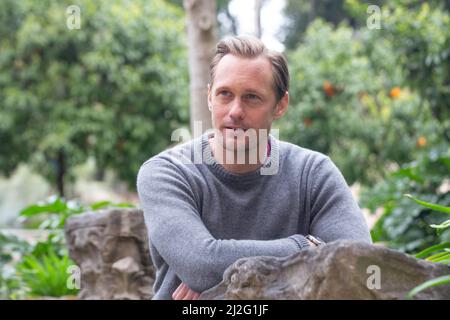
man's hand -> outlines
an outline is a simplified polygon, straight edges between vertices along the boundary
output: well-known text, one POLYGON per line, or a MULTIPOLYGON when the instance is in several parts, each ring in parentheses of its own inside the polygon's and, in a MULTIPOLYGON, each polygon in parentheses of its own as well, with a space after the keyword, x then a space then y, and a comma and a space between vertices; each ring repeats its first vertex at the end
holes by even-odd
POLYGON ((192 290, 186 285, 183 283, 182 282, 172 295, 172 298, 175 300, 197 300, 200 294, 192 290))

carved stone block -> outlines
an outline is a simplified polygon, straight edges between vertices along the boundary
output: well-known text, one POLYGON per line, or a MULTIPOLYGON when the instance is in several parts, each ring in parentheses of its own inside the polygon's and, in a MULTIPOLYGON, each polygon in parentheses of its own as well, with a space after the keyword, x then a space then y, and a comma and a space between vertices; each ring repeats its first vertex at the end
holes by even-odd
POLYGON ((150 257, 148 239, 142 211, 138 209, 118 209, 114 208, 95 212, 89 212, 71 217, 67 221, 65 227, 65 234, 70 256, 80 268, 81 274, 81 286, 78 298, 83 299, 151 299, 153 295, 154 269, 150 257))

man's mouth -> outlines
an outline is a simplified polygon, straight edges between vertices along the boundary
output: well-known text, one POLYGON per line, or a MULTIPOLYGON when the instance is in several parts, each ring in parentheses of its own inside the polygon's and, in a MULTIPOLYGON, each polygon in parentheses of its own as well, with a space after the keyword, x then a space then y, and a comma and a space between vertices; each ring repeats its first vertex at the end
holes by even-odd
POLYGON ((226 130, 232 130, 236 133, 238 131, 242 131, 244 132, 248 130, 247 128, 237 127, 225 127, 226 130))

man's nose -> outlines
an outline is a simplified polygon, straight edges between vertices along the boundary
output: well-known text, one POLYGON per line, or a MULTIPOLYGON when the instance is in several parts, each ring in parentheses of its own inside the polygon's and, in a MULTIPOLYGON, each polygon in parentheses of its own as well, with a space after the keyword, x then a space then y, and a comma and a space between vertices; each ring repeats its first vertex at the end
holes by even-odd
POLYGON ((231 108, 229 112, 229 116, 234 120, 232 121, 239 121, 243 119, 244 115, 244 111, 242 101, 241 103, 240 99, 235 99, 232 103, 231 108))

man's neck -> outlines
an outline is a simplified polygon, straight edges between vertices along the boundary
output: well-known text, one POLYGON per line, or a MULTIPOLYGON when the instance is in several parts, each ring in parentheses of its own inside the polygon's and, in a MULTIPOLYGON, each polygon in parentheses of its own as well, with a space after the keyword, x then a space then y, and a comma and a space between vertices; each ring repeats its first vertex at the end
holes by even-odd
POLYGON ((221 145, 215 141, 214 137, 210 137, 208 141, 212 151, 214 157, 219 164, 226 170, 230 172, 235 173, 241 174, 251 172, 256 170, 262 166, 265 161, 268 154, 268 148, 269 144, 263 146, 262 148, 258 145, 257 159, 256 163, 250 163, 249 149, 245 151, 245 160, 243 164, 237 164, 237 152, 230 150, 228 150, 221 145), (219 153, 221 149, 223 160, 219 161, 218 151, 219 153))

